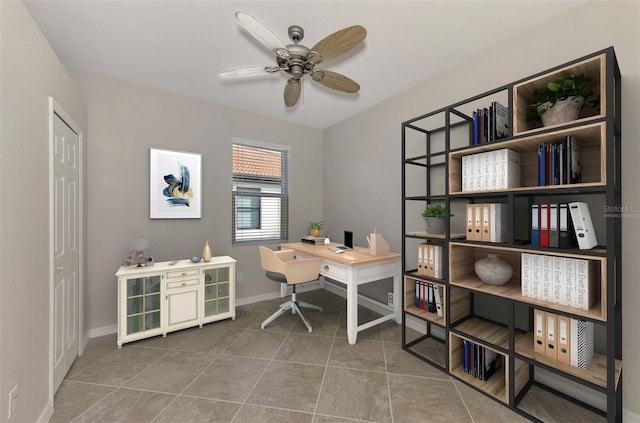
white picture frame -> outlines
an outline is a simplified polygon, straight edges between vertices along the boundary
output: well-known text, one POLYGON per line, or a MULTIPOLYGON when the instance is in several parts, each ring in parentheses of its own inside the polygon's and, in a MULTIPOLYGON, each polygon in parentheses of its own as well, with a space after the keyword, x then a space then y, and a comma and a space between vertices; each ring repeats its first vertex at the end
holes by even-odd
POLYGON ((180 219, 201 218, 202 192, 201 154, 178 151, 150 148, 150 219, 180 219))

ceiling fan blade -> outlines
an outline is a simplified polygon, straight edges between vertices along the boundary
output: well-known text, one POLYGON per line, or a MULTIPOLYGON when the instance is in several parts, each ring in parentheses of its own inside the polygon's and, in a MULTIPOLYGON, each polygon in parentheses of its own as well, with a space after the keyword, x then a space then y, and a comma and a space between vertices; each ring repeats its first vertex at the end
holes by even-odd
MULTIPOLYGON (((348 27, 334 33, 326 37, 313 46, 310 50, 320 53, 321 60, 328 60, 336 57, 350 50, 364 40, 367 34, 366 29, 358 24, 354 26, 348 27)), ((319 63, 316 58, 312 58, 313 63, 319 63)))
POLYGON ((286 106, 290 107, 294 106, 297 102, 299 98, 301 90, 301 83, 299 79, 290 78, 287 82, 285 86, 284 93, 284 101, 286 106))
POLYGON ((237 19, 245 28, 249 33, 265 46, 272 51, 278 56, 284 58, 290 57, 290 56, 287 46, 276 35, 257 19, 246 13, 237 11, 235 15, 237 19))
POLYGON ((235 69, 224 71, 218 74, 219 77, 227 79, 248 77, 265 75, 263 74, 268 73, 275 73, 280 69, 276 66, 257 66, 253 67, 248 67, 235 69))
POLYGON ((313 80, 323 85, 336 90, 349 93, 357 93, 360 89, 360 85, 349 78, 341 74, 327 70, 315 70, 310 74, 313 80))

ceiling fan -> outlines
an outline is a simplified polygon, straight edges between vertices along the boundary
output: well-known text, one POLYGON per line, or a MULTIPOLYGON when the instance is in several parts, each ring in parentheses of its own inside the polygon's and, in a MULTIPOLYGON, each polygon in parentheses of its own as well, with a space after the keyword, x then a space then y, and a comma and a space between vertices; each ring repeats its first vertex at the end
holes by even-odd
POLYGON ((366 29, 359 25, 351 26, 338 31, 326 37, 310 48, 298 43, 304 38, 304 29, 297 25, 293 25, 288 28, 288 34, 293 44, 286 45, 270 30, 254 17, 244 12, 238 12, 234 15, 247 31, 265 46, 275 53, 276 65, 248 67, 224 71, 218 75, 222 78, 236 78, 247 77, 282 71, 291 76, 286 83, 284 91, 284 102, 287 107, 292 107, 297 103, 301 92, 301 78, 308 73, 311 79, 325 86, 342 92, 355 93, 359 91, 360 85, 344 75, 327 70, 315 68, 322 61, 332 59, 350 50, 363 41, 366 36, 366 29))

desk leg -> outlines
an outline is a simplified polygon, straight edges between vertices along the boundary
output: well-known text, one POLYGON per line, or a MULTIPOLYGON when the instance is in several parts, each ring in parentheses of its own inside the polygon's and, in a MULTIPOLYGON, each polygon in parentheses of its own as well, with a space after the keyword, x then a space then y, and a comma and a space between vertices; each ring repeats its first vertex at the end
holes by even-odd
POLYGON ((402 278, 397 273, 393 278, 393 287, 394 291, 393 298, 393 304, 396 324, 402 324, 402 311, 401 309, 403 292, 402 283, 402 278))
POLYGON ((347 283, 347 333, 348 341, 350 345, 355 345, 357 338, 358 314, 358 300, 357 285, 353 283, 347 283))

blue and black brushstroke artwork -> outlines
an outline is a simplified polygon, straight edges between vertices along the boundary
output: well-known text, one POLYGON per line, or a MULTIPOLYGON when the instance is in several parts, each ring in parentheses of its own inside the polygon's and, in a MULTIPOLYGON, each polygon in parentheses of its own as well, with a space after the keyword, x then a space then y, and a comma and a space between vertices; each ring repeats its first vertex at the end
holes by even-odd
POLYGON ((168 186, 163 189, 163 195, 168 198, 166 200, 170 206, 185 206, 190 207, 190 202, 193 197, 193 191, 190 185, 190 174, 188 168, 185 166, 180 165, 180 178, 176 178, 173 174, 165 175, 164 179, 168 186))

